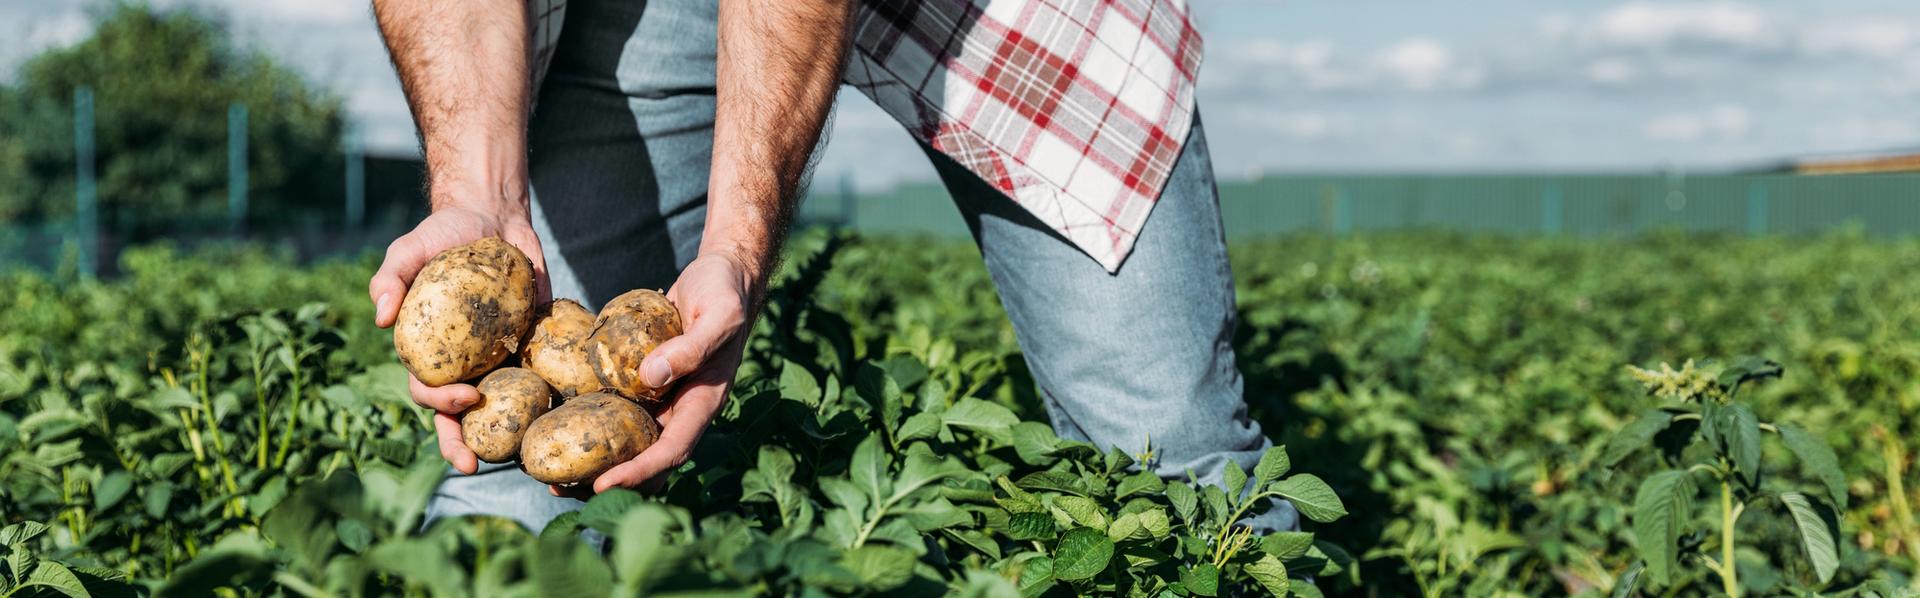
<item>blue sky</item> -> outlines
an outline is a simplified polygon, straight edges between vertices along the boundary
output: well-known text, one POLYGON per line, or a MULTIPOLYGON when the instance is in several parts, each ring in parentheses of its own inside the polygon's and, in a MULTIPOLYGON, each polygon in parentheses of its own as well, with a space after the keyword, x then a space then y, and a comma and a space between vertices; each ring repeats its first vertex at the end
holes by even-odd
MULTIPOLYGON (((1625 2, 1521 0, 1446 2, 1411 0, 1192 0, 1208 47, 1198 93, 1220 177, 1231 179, 1276 172, 1373 171, 1564 171, 1747 168, 1799 156, 1920 147, 1920 2, 1885 0, 1646 0, 1625 2)), ((242 42, 280 56, 343 95, 376 149, 412 152, 413 136, 404 105, 363 2, 312 2, 304 0, 200 0, 199 4, 228 15, 242 42)), ((817 172, 822 181, 851 175, 864 188, 933 177, 932 170, 899 127, 858 94, 843 93, 830 147, 817 172)), ((34 50, 77 40, 88 32, 85 4, 0 0, 0 36, 25 42, 0 47, 0 78, 34 50)))

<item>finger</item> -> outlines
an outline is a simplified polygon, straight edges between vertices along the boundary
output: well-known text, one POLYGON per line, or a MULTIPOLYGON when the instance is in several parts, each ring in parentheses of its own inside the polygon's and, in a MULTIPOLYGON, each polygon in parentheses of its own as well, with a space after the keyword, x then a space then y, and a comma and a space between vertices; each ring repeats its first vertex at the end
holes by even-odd
POLYGON ((460 423, 455 417, 444 413, 436 413, 433 418, 438 438, 439 449, 444 459, 460 473, 470 475, 477 471, 477 457, 462 439, 460 423))
POLYGON ((369 282, 369 295, 375 306, 375 322, 378 327, 385 328, 392 326, 409 286, 418 272, 432 256, 421 245, 416 236, 409 234, 394 240, 386 250, 383 262, 369 282))
POLYGON ((733 340, 733 335, 744 326, 744 312, 736 305, 724 304, 713 311, 698 314, 687 326, 687 330, 680 336, 668 340, 658 346, 644 358, 641 368, 643 382, 653 388, 663 388, 673 381, 687 376, 696 371, 733 340))
POLYGON ((579 500, 589 500, 593 494, 591 486, 584 484, 575 484, 571 486, 562 486, 549 484, 548 488, 551 495, 556 497, 573 498, 579 500))
MULTIPOLYGON (((686 461, 693 447, 704 432, 710 419, 695 413, 681 413, 679 417, 671 417, 658 440, 633 459, 612 468, 594 480, 593 488, 596 493, 615 487, 637 487, 678 467, 686 461)), ((710 412, 713 408, 707 407, 725 392, 724 385, 713 384, 686 388, 678 400, 691 403, 686 407, 710 412)))
POLYGON ((409 389, 415 403, 438 412, 453 414, 461 413, 479 401, 480 397, 476 387, 468 384, 456 383, 438 387, 427 386, 409 373, 409 389))
POLYGON ((530 227, 523 229, 511 229, 504 236, 505 240, 521 250, 531 260, 535 276, 536 305, 543 305, 551 301, 552 295, 548 270, 544 257, 544 251, 535 232, 530 227))

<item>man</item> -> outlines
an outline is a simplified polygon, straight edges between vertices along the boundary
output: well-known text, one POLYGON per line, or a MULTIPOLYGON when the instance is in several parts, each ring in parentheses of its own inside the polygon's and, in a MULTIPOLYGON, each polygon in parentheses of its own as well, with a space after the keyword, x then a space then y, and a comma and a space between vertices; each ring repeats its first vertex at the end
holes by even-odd
MULTIPOLYGON (((409 281, 437 251, 498 234, 533 258, 542 289, 595 306, 628 289, 667 287, 687 331, 646 356, 641 377, 656 387, 676 382, 656 445, 593 481, 593 491, 640 485, 682 464, 725 398, 837 86, 844 79, 872 97, 922 142, 976 238, 1060 436, 1136 450, 1152 439, 1164 477, 1195 471, 1212 484, 1226 459, 1250 468, 1270 443, 1247 415, 1233 352, 1234 298, 1205 139, 1194 112, 1192 86, 1201 46, 1181 0, 1076 1, 672 0, 374 0, 375 12, 423 139, 433 212, 392 246, 369 286, 379 326, 391 326, 409 281)), ((434 410, 441 453, 457 472, 441 483, 428 517, 481 513, 510 516, 535 530, 581 502, 533 480, 512 465, 480 465, 460 440, 458 414, 478 398, 469 384, 427 387, 415 380, 410 386, 416 402, 434 410)), ((1256 527, 1292 529, 1295 513, 1284 502, 1256 527)))

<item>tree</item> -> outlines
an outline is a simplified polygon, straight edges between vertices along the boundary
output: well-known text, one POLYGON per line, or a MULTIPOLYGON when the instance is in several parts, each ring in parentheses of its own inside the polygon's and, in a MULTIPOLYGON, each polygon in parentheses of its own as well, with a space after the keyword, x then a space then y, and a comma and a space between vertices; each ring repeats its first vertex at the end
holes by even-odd
POLYGON ((286 209, 298 203, 301 194, 334 187, 343 108, 339 97, 308 85, 301 76, 262 53, 233 47, 221 22, 192 9, 160 9, 141 3, 116 2, 100 9, 92 36, 72 46, 49 50, 26 61, 13 88, 0 88, 0 218, 16 221, 59 220, 72 214, 74 198, 73 96, 77 87, 91 86, 95 99, 98 189, 104 224, 124 230, 140 230, 138 223, 190 219, 217 221, 225 215, 228 105, 239 102, 249 109, 249 175, 253 205, 260 210, 286 209))

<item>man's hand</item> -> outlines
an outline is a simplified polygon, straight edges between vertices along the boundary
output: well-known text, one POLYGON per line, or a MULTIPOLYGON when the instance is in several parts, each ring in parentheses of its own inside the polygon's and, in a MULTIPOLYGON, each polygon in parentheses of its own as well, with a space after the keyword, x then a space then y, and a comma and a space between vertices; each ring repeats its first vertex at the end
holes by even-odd
MULTIPOLYGON (((368 286, 376 308, 376 324, 383 328, 392 326, 411 282, 428 260, 442 251, 488 236, 499 236, 529 256, 535 269, 537 301, 544 304, 550 294, 544 258, 529 217, 525 134, 530 94, 528 13, 524 0, 373 0, 374 12, 421 136, 433 213, 412 231, 389 245, 383 264, 368 286)), ((477 470, 477 458, 461 439, 458 414, 478 400, 477 389, 464 383, 430 388, 410 376, 410 389, 415 402, 436 412, 434 419, 442 455, 457 470, 468 474, 477 470)))
MULTIPOLYGON (((641 364, 642 379, 655 389, 677 381, 664 409, 656 415, 664 428, 658 440, 640 455, 605 472, 592 482, 595 493, 615 487, 638 487, 682 465, 714 416, 724 404, 739 364, 752 322, 749 315, 760 280, 736 258, 716 253, 699 256, 685 269, 667 295, 681 313, 684 334, 659 345, 641 364)), ((555 487, 552 492, 561 496, 562 489, 555 487)))
POLYGON ((658 346, 642 363, 642 378, 655 388, 679 380, 666 408, 658 415, 664 427, 661 438, 637 457, 604 473, 593 483, 593 491, 644 485, 685 462, 698 439, 726 400, 768 276, 772 272, 811 155, 832 103, 847 45, 851 3, 847 0, 720 0, 715 127, 708 210, 699 253, 667 294, 682 315, 684 335, 658 346))
MULTIPOLYGON (((535 273, 536 303, 546 303, 550 290, 541 246, 523 209, 516 214, 508 203, 505 209, 475 209, 463 207, 444 207, 435 211, 414 229, 389 245, 383 262, 369 284, 370 297, 375 305, 375 324, 382 328, 392 327, 409 286, 426 262, 442 251, 490 236, 498 236, 518 248, 531 259, 535 273)), ((457 470, 471 475, 477 468, 477 457, 462 441, 459 414, 480 399, 475 386, 461 383, 429 388, 409 373, 409 388, 414 402, 436 412, 434 418, 441 455, 457 470)))

